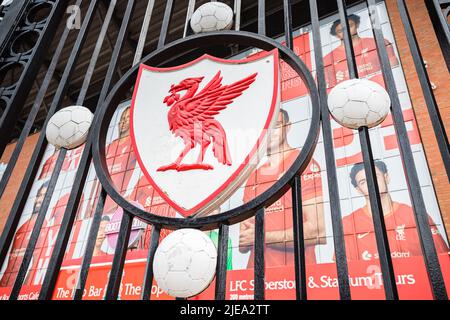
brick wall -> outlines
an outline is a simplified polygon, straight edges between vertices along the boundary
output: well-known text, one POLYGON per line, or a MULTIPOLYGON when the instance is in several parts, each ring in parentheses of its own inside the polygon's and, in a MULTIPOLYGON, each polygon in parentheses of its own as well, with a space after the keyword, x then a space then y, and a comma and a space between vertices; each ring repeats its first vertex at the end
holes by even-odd
MULTIPOLYGON (((431 123, 416 71, 402 23, 397 7, 397 0, 387 0, 386 3, 393 30, 403 67, 408 87, 417 121, 427 160, 431 173, 433 182, 446 229, 450 239, 450 192, 449 183, 434 133, 433 127, 431 123)), ((447 125, 447 133, 449 132, 450 116, 450 98, 449 89, 450 77, 431 22, 425 5, 425 1, 421 0, 408 0, 406 2, 416 36, 423 58, 428 64, 427 72, 430 79, 437 87, 434 92, 440 111, 443 122, 447 125)))

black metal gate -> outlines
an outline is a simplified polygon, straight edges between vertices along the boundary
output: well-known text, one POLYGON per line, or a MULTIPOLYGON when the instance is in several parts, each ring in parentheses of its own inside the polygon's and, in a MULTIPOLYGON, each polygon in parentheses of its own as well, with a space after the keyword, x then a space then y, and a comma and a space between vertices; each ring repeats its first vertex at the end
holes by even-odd
MULTIPOLYGON (((119 292, 133 218, 137 217, 152 225, 153 229, 141 299, 149 299, 153 280, 152 262, 159 240, 161 230, 191 227, 204 230, 219 229, 218 257, 215 294, 216 299, 225 299, 228 227, 255 215, 254 299, 262 301, 265 297, 264 234, 264 210, 287 192, 292 192, 296 293, 297 299, 307 299, 307 287, 300 175, 311 158, 321 127, 324 143, 334 245, 340 299, 351 299, 348 271, 332 132, 327 104, 327 92, 321 42, 320 19, 337 11, 342 22, 346 57, 350 78, 359 78, 346 11, 360 3, 368 8, 384 81, 392 102, 391 110, 425 263, 434 299, 447 299, 447 293, 431 231, 414 159, 381 27, 376 0, 354 1, 281 0, 269 5, 266 1, 232 1, 235 15, 235 30, 193 35, 187 24, 194 9, 200 5, 193 0, 185 1, 168 0, 162 5, 149 0, 141 24, 141 32, 137 42, 127 36, 138 6, 143 11, 142 3, 133 0, 123 1, 50 1, 29 0, 13 2, 0 10, 3 19, 0 23, 0 155, 13 137, 18 141, 0 182, 0 197, 4 193, 26 139, 34 128, 43 129, 52 115, 63 106, 66 98, 82 106, 89 98, 91 108, 95 115, 95 123, 84 148, 44 280, 38 299, 51 299, 64 256, 92 159, 102 187, 90 229, 74 299, 82 299, 105 200, 108 194, 124 211, 105 299, 116 300, 119 292), (208 47, 221 44, 225 48, 215 54, 226 57, 238 53, 239 46, 269 50, 277 47, 283 60, 300 75, 309 90, 313 110, 310 133, 299 157, 281 179, 263 194, 248 203, 219 215, 195 219, 176 219, 150 214, 128 203, 112 185, 105 160, 105 137, 115 106, 128 97, 135 80, 138 62, 161 66, 191 60, 208 47), (302 16, 312 31, 317 84, 307 67, 293 51, 293 31, 302 25, 293 25, 293 16, 302 16), (71 80, 93 24, 99 21, 94 17, 102 8, 105 12, 98 33, 81 86, 75 99, 71 80), (51 40, 69 4, 81 18, 79 28, 65 27, 56 38, 56 46, 50 60, 45 58, 51 40), (97 63, 102 57, 102 46, 108 40, 111 49, 105 74, 93 97, 87 97, 97 63), (33 98, 33 103, 24 121, 19 122, 19 116, 40 66, 45 64, 46 74, 33 98), (58 84, 40 122, 36 120, 51 84, 56 79, 58 84), (135 52, 132 65, 123 66, 123 52, 127 45, 135 52), (73 40, 73 47, 68 57, 61 56, 69 38, 73 40), (108 33, 110 23, 116 26, 116 42, 112 43, 108 33), (151 21, 155 7, 162 8, 160 22, 151 21), (160 25, 159 35, 147 40, 149 29, 160 25), (271 39, 284 34, 285 46, 271 39), (113 12, 121 3, 124 9, 120 17, 113 12), (61 59, 65 59, 65 70, 56 70, 61 59), (254 7, 254 15, 241 13, 254 7), (26 51, 14 50, 22 45, 27 47, 26 51), (14 81, 5 86, 11 73, 14 81), (142 59, 143 51, 150 54, 142 59), (17 66, 19 71, 9 72, 17 66), (183 30, 177 33, 170 30, 183 30)), ((361 127, 359 133, 386 299, 399 299, 383 213, 368 128, 361 127)), ((396 4, 400 13, 447 174, 450 178, 450 157, 448 140, 417 43, 404 0, 397 0, 396 4)), ((42 130, 0 239, 0 267, 5 261, 47 144, 45 130, 42 130)), ((25 279, 67 150, 61 148, 9 299, 17 299, 25 279)), ((448 26, 442 24, 447 21, 440 10, 434 10, 435 28, 448 35, 448 26)), ((448 37, 440 36, 442 51, 447 52, 448 37)), ((439 6, 436 0, 428 2, 430 10, 439 6)))

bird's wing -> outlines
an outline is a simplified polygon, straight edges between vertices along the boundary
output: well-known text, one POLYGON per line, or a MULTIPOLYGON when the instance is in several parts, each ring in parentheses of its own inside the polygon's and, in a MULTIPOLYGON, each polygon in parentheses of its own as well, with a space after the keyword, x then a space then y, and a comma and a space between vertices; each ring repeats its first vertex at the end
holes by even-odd
POLYGON ((208 119, 212 119, 215 115, 219 114, 221 110, 225 109, 228 105, 232 103, 234 99, 240 96, 256 79, 257 73, 255 73, 247 77, 229 85, 221 85, 222 79, 219 71, 200 93, 186 101, 185 107, 182 113, 182 117, 193 123, 197 122, 201 122, 208 119))

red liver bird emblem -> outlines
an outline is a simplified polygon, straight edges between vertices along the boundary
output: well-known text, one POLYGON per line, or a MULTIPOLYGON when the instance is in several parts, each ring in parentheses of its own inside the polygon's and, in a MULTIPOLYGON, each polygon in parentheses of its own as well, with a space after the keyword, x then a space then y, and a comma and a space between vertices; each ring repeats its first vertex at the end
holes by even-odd
POLYGON ((203 162, 208 147, 212 144, 212 152, 219 163, 230 166, 232 161, 228 146, 226 133, 220 122, 213 118, 233 103, 233 100, 244 93, 256 79, 257 73, 254 73, 247 77, 228 85, 222 85, 223 78, 219 70, 216 74, 202 90, 197 93, 201 82, 203 81, 204 77, 198 77, 186 78, 176 85, 172 85, 169 91, 170 95, 164 98, 164 102, 170 109, 167 116, 170 130, 177 137, 183 139, 184 145, 184 149, 173 163, 159 167, 156 171, 166 171, 170 170, 183 171, 198 169, 203 170, 211 170, 215 168, 211 165, 203 162), (196 162, 192 164, 185 164, 181 163, 185 157, 196 145, 200 145, 201 150, 196 162), (183 96, 179 93, 185 91, 183 96))

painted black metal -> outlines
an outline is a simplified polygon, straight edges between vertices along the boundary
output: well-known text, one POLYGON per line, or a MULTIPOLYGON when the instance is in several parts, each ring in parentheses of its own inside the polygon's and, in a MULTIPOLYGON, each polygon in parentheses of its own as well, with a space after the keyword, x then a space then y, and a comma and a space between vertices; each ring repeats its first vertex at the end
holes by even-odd
POLYGON ((124 212, 121 223, 118 237, 112 266, 110 273, 107 287, 106 291, 105 300, 116 300, 118 296, 120 289, 123 271, 131 230, 133 217, 127 212, 124 212))
MULTIPOLYGON (((387 300, 398 299, 398 294, 396 286, 395 275, 393 271, 392 261, 389 248, 386 227, 384 223, 379 223, 384 221, 384 218, 378 185, 376 178, 372 152, 370 145, 370 139, 367 126, 359 128, 359 135, 363 157, 366 179, 369 192, 369 196, 372 215, 374 223, 374 227, 383 280, 383 284, 387 300)), ((347 12, 344 0, 337 0, 340 19, 343 27, 344 43, 346 51, 346 56, 350 79, 358 77, 358 73, 349 25, 347 12)))
POLYGON ((322 46, 318 11, 317 4, 317 0, 309 0, 312 27, 313 43, 315 57, 316 73, 321 106, 321 116, 323 140, 327 173, 328 189, 329 195, 334 247, 339 287, 339 295, 342 300, 350 300, 351 296, 348 272, 348 267, 345 248, 345 242, 342 221, 338 183, 331 125, 327 101, 327 91, 324 67, 322 46))
POLYGON ((292 194, 293 225, 294 258, 296 288, 296 300, 307 300, 306 275, 306 270, 305 249, 303 225, 302 199, 301 196, 301 176, 296 175, 292 184, 291 190, 292 194))
POLYGON ((84 291, 89 270, 93 255, 98 232, 101 220, 103 214, 103 210, 106 197, 106 192, 103 190, 101 190, 94 215, 91 224, 85 251, 83 257, 79 276, 77 285, 74 293, 73 300, 81 300, 83 297, 84 291))
POLYGON ((152 53, 143 59, 141 63, 157 66, 186 50, 190 50, 194 47, 206 47, 212 45, 218 45, 226 43, 234 43, 253 46, 266 50, 278 49, 281 58, 293 68, 300 76, 309 89, 312 103, 312 116, 311 125, 304 145, 299 156, 284 176, 265 192, 253 200, 239 207, 217 215, 192 219, 174 218, 164 217, 149 213, 133 205, 123 198, 115 188, 109 176, 105 159, 105 141, 107 129, 116 107, 128 90, 133 86, 137 75, 138 65, 128 71, 112 90, 102 107, 93 125, 94 133, 93 156, 94 163, 99 180, 113 200, 127 211, 147 222, 164 228, 173 229, 190 227, 208 230, 218 228, 220 223, 233 224, 244 220, 252 216, 260 208, 269 206, 288 190, 290 181, 294 178, 295 174, 303 172, 311 158, 318 138, 320 113, 318 94, 313 78, 305 65, 293 51, 273 40, 256 34, 240 31, 222 31, 190 36, 176 41, 152 53))
MULTIPOLYGON (((23 179, 11 210, 0 238, 0 266, 4 263, 7 253, 29 194, 41 162, 47 143, 44 130, 40 134, 23 179)), ((81 52, 81 49, 86 39, 88 33, 88 29, 91 23, 93 17, 93 13, 98 4, 97 0, 93 0, 90 4, 81 28, 67 63, 51 105, 48 111, 46 120, 43 127, 45 128, 49 120, 56 110, 60 108, 72 73, 75 68, 77 60, 81 52)))
POLYGON ((355 57, 354 49, 352 43, 352 37, 350 33, 350 29, 348 19, 347 8, 345 4, 345 0, 337 0, 339 18, 341 22, 342 30, 344 37, 343 41, 345 49, 349 74, 350 79, 358 77, 358 72, 356 62, 354 57, 355 57))
MULTIPOLYGON (((19 79, 13 87, 13 92, 9 95, 9 99, 5 109, 0 117, 0 156, 2 155, 6 146, 9 142, 9 138, 18 119, 21 111, 25 103, 29 91, 32 87, 42 61, 46 53, 66 7, 68 0, 57 0, 53 2, 48 2, 52 5, 52 9, 49 15, 45 20, 45 24, 32 26, 32 30, 39 32, 39 37, 33 49, 25 54, 13 54, 10 52, 12 60, 22 64, 24 67, 19 79)), ((7 52, 4 52, 3 59, 7 58, 6 57, 7 52)), ((26 21, 21 23, 29 24, 26 21)), ((2 63, 6 63, 5 59, 2 63)))
POLYGON ((229 225, 221 224, 219 228, 218 254, 217 261, 216 273, 215 296, 215 300, 225 300, 226 290, 227 263, 228 251, 229 225))
POLYGON ((369 195, 372 215, 379 258, 382 274, 383 284, 387 300, 398 300, 398 291, 397 289, 395 275, 391 258, 391 253, 386 228, 377 179, 371 146, 368 128, 366 127, 360 127, 358 131, 360 141, 364 164, 366 179, 369 195))
MULTIPOLYGON (((90 133, 82 154, 72 188, 55 245, 44 280, 39 299, 51 299, 61 265, 69 238, 83 188, 88 172, 92 157, 91 149, 92 139, 92 134, 90 133)), ((124 44, 124 40, 128 31, 129 24, 135 5, 135 0, 129 0, 124 16, 121 28, 117 39, 117 43, 113 52, 111 60, 100 96, 97 108, 101 103, 106 95, 110 87, 119 57, 124 44)), ((105 37, 101 37, 97 41, 102 43, 105 37)), ((104 22, 105 26, 109 24, 109 19, 104 22)), ((95 63, 90 66, 96 67, 95 63)), ((89 86, 89 83, 84 84, 89 86)), ((93 59, 97 57, 93 56, 93 59)))
POLYGON ((16 300, 18 297, 27 273, 31 260, 32 260, 34 251, 40 235, 41 229, 47 213, 58 179, 60 170, 63 164, 67 150, 62 148, 59 152, 55 165, 55 170, 53 171, 43 200, 36 220, 23 258, 11 292, 9 300, 16 300))
POLYGON ((156 251, 159 243, 161 230, 157 227, 153 227, 151 241, 147 259, 145 275, 141 299, 144 300, 149 300, 151 297, 151 293, 153 282, 154 275, 153 272, 153 262, 156 251))
MULTIPOLYGON (((55 73, 57 64, 60 58, 61 53, 65 45, 71 29, 65 28, 50 63, 46 74, 29 114, 21 132, 20 136, 9 159, 7 166, 0 181, 0 198, 1 198, 7 185, 16 164, 25 142, 32 129, 34 122, 49 86, 55 73)), ((79 7, 83 0, 78 0, 75 5, 79 7)))
POLYGON ((264 219, 265 213, 264 208, 259 208, 255 215, 255 228, 254 251, 254 300, 265 300, 265 261, 264 257, 265 249, 265 223, 264 219))
POLYGON ((428 216, 425 205, 409 140, 394 78, 390 65, 387 51, 377 12, 375 0, 368 0, 369 10, 369 14, 373 23, 373 30, 385 84, 391 100, 391 111, 402 160, 410 197, 416 221, 417 229, 419 233, 424 259, 434 298, 438 300, 447 300, 448 298, 437 254, 428 220, 428 216))
MULTIPOLYGON (((430 80, 426 71, 423 58, 418 45, 416 37, 411 24, 409 13, 404 0, 397 0, 398 7, 411 53, 421 86, 427 107, 428 112, 434 131, 444 165, 447 173, 447 177, 450 183, 450 149, 447 132, 443 123, 435 97, 432 89, 430 80)), ((448 32, 448 25, 447 28, 447 33, 448 32)))
POLYGON ((286 42, 286 46, 292 50, 293 50, 293 38, 292 19, 291 0, 283 0, 284 23, 285 38, 286 42))
POLYGON ((448 72, 450 72, 450 30, 448 20, 448 16, 450 9, 450 1, 446 0, 425 0, 425 3, 438 40, 440 46, 442 51, 443 57, 446 62, 448 72))

